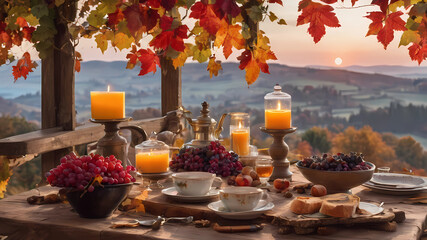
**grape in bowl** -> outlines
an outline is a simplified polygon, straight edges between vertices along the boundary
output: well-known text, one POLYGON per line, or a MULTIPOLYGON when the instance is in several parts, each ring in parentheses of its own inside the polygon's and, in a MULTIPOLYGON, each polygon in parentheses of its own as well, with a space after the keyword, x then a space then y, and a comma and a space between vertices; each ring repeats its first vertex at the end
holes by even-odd
POLYGON ((304 177, 311 182, 315 184, 319 184, 325 186, 327 189, 328 193, 348 192, 352 188, 356 187, 368 181, 372 178, 376 166, 372 163, 364 161, 362 154, 350 153, 349 155, 340 153, 336 155, 325 154, 321 156, 315 156, 301 160, 296 165, 304 177))

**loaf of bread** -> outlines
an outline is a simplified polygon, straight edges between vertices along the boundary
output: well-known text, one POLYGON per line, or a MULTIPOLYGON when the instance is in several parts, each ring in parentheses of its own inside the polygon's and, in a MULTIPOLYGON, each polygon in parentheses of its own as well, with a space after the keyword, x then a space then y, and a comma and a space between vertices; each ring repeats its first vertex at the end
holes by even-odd
POLYGON ((360 200, 358 196, 342 193, 336 193, 338 194, 333 194, 322 197, 323 202, 319 211, 321 213, 329 216, 336 217, 348 218, 352 217, 356 210, 359 205, 360 200))
POLYGON ((290 208, 293 213, 300 214, 312 214, 318 212, 321 207, 323 200, 317 197, 296 197, 291 203, 291 204, 290 208))

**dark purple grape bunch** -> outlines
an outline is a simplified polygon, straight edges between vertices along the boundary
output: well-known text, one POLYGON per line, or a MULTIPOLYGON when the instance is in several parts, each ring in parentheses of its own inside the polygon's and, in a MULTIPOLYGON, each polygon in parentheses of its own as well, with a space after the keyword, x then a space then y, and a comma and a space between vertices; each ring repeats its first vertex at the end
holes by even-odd
POLYGON ((207 146, 199 148, 188 147, 186 148, 182 148, 174 159, 171 161, 169 166, 171 170, 175 172, 190 171, 201 171, 213 173, 223 177, 233 176, 237 176, 241 171, 243 166, 238 160, 238 156, 236 153, 227 151, 218 141, 213 141, 207 146))
POLYGON ((352 152, 349 154, 337 153, 336 155, 324 154, 321 157, 317 156, 307 157, 303 159, 300 163, 301 166, 313 169, 328 171, 349 171, 368 170, 372 167, 364 162, 363 154, 360 154, 352 152))
MULTIPOLYGON (((126 169, 123 168, 121 160, 116 159, 114 155, 104 158, 103 156, 91 154, 86 156, 82 156, 78 157, 74 152, 72 152, 60 159, 61 164, 46 173, 46 177, 49 184, 56 187, 69 187, 76 188, 79 190, 85 189, 92 179, 98 176, 102 177, 102 184, 107 185, 121 184, 126 183, 135 182, 135 178, 130 174, 136 171, 135 167, 131 166, 127 166, 126 169)), ((87 188, 90 193, 94 190, 94 186, 92 185, 87 188)))

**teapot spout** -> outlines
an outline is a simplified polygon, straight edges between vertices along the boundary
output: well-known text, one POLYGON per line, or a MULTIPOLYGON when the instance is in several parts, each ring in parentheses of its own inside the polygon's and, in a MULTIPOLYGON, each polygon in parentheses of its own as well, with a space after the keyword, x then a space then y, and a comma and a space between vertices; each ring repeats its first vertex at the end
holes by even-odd
POLYGON ((214 137, 217 139, 219 139, 221 133, 223 129, 223 126, 222 128, 226 115, 227 117, 228 113, 226 113, 222 115, 219 121, 214 133, 214 137))

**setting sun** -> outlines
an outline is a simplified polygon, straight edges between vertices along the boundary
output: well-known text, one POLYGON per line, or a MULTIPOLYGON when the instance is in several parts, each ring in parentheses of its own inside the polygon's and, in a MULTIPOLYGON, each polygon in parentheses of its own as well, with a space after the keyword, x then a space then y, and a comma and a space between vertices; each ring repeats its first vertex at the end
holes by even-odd
POLYGON ((341 65, 343 61, 342 58, 338 57, 335 59, 335 64, 337 65, 341 65))

